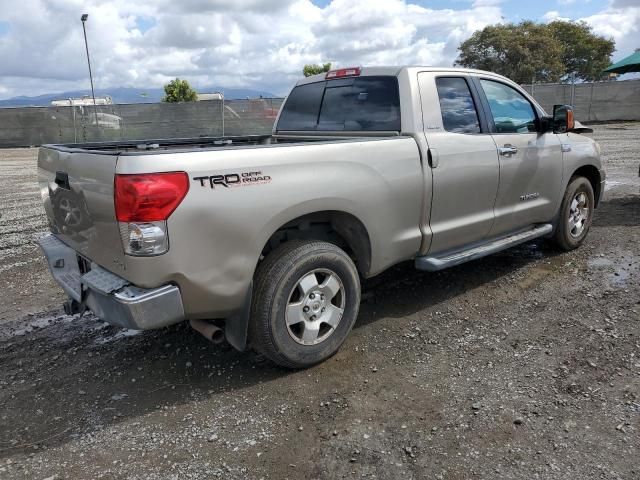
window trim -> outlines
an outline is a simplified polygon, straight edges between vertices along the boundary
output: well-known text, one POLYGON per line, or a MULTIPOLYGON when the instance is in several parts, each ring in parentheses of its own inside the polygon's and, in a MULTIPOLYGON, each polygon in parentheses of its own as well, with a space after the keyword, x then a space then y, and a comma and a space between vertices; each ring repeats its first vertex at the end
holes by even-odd
MULTIPOLYGON (((488 99, 480 81, 482 80, 489 81, 503 85, 517 92, 528 102, 532 109, 535 117, 534 121, 537 126, 540 120, 540 113, 537 107, 525 93, 519 89, 499 79, 485 76, 475 76, 471 79, 479 93, 479 95, 484 108, 486 120, 489 126, 489 132, 493 135, 523 135, 526 133, 506 132, 498 132, 496 128, 495 123, 488 99)), ((525 134, 540 134, 536 131, 528 132, 525 134)))
POLYGON ((438 101, 438 103, 444 131, 448 133, 463 135, 477 135, 490 134, 491 132, 487 122, 486 115, 484 111, 484 107, 479 96, 472 78, 468 75, 463 75, 445 74, 434 76, 434 84, 438 101), (480 132, 453 132, 446 129, 444 125, 444 119, 442 115, 442 109, 438 89, 437 80, 441 78, 462 78, 466 83, 473 101, 477 116, 480 128, 480 132))

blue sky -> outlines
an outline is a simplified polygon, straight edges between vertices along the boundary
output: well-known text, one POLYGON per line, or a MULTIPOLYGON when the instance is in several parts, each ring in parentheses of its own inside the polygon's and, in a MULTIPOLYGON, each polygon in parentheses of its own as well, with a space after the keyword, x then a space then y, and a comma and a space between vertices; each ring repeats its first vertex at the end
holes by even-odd
POLYGON ((2 36, 6 34, 8 34, 10 25, 9 22, 4 21, 0 21, 0 36, 2 36))
MULTIPOLYGON (((563 17, 575 19, 592 15, 600 11, 606 6, 608 2, 600 0, 583 0, 579 1, 571 0, 505 0, 500 2, 506 21, 517 22, 526 19, 541 20, 545 14, 550 11, 557 11, 563 17)), ((446 9, 461 10, 468 9, 472 2, 467 0, 413 0, 412 3, 428 8, 435 9, 446 9)), ((320 7, 326 7, 332 0, 311 0, 314 4, 320 7)))

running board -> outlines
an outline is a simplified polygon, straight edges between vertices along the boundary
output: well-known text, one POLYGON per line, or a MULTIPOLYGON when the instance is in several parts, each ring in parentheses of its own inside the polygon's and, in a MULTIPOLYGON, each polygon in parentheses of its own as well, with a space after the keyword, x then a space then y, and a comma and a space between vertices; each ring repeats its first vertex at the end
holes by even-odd
POLYGON ((417 270, 433 271, 437 271, 483 257, 551 233, 553 229, 552 224, 543 224, 526 231, 502 238, 459 252, 440 257, 423 256, 415 258, 415 266, 417 270))

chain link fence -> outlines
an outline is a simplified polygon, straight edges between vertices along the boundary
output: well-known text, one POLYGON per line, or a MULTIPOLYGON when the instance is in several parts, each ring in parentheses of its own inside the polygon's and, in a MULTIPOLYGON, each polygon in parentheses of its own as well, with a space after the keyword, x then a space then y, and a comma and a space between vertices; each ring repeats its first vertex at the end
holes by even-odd
POLYGON ((125 104, 105 105, 10 108, 0 109, 0 147, 36 146, 48 143, 77 143, 101 141, 174 138, 258 134, 270 133, 283 99, 278 97, 241 100, 212 100, 184 103, 125 104))
POLYGON ((640 120, 640 80, 630 80, 626 81, 619 81, 571 84, 544 84, 522 85, 543 107, 551 115, 554 104, 564 104, 573 105, 576 119, 582 122, 597 121, 632 120, 640 120))
MULTIPOLYGON (((0 147, 36 146, 47 143, 77 143, 98 141, 133 140, 211 136, 265 134, 270 133, 283 99, 278 97, 241 100, 210 100, 186 103, 120 104, 115 105, 81 106, 10 108, 0 109, 0 147)), ((595 121, 640 120, 640 80, 571 84, 536 84, 523 86, 550 114, 554 104, 573 104, 577 119, 583 122, 595 121)))

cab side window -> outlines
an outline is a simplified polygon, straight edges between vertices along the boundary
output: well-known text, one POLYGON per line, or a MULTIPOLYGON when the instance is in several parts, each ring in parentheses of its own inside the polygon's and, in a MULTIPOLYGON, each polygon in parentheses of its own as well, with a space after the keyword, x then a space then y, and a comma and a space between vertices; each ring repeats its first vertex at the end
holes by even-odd
POLYGON ((436 83, 444 129, 449 132, 458 133, 481 133, 478 114, 468 85, 465 79, 460 77, 438 77, 436 83))
POLYGON ((535 124, 536 114, 530 102, 519 92, 513 88, 505 84, 494 81, 482 79, 480 81, 490 107, 496 130, 496 133, 528 133, 536 131, 535 124))

